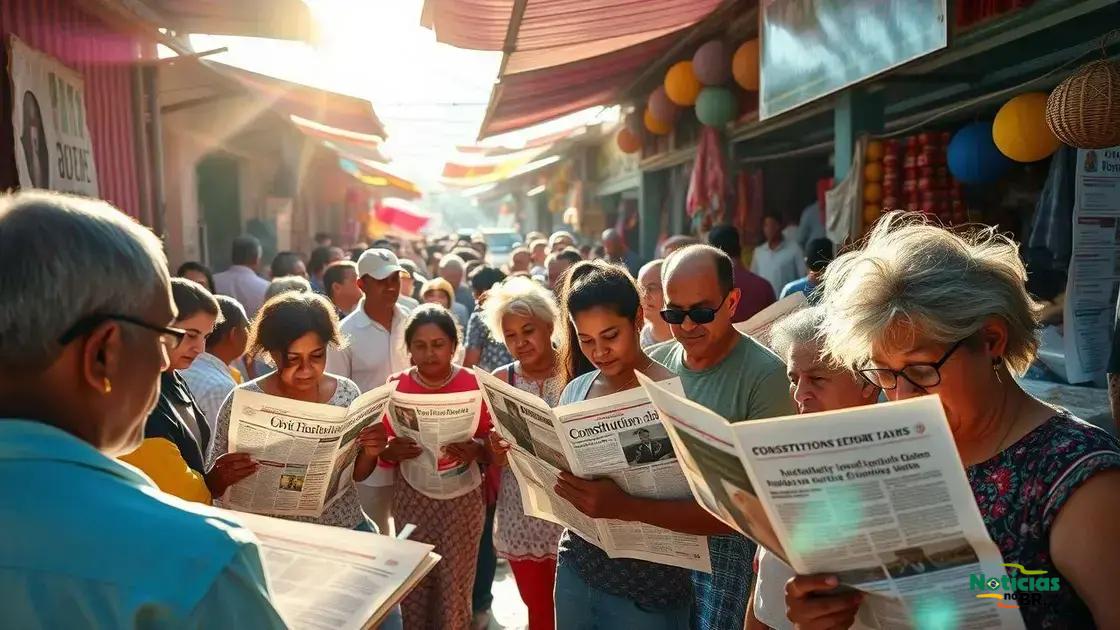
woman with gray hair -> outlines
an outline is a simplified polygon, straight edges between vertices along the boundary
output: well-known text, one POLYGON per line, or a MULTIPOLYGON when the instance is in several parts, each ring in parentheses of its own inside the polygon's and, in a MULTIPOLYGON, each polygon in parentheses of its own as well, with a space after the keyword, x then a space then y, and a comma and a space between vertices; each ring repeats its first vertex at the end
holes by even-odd
MULTIPOLYGON (((482 306, 482 317, 493 339, 503 340, 515 361, 493 371, 496 377, 545 401, 550 406, 555 407, 564 386, 554 342, 559 311, 551 293, 533 280, 522 277, 511 277, 491 288, 482 306)), ((528 609, 530 630, 551 630, 554 625, 553 595, 558 543, 563 528, 557 524, 525 515, 516 479, 508 468, 502 468, 495 518, 494 546, 499 556, 508 560, 521 596, 528 609)), ((491 433, 492 446, 504 465, 509 444, 491 433)))
MULTIPOLYGON (((1007 562, 1061 577, 1061 588, 1046 595, 1045 604, 1020 607, 1027 627, 1120 627, 1120 608, 1113 603, 1120 570, 1120 443, 1108 434, 1030 396, 1013 378, 1027 368, 1037 353, 1037 306, 1025 289, 1026 273, 1014 242, 990 228, 966 235, 954 234, 912 215, 893 213, 877 222, 862 248, 839 256, 825 272, 822 304, 826 309, 824 350, 840 364, 851 366, 894 401, 933 393, 939 395, 986 527, 1007 562)), ((789 619, 803 628, 848 627, 858 607, 859 595, 830 595, 835 576, 798 576, 786 585, 789 619)))
POLYGON ((165 627, 221 627, 233 619, 248 628, 286 627, 269 600, 269 589, 253 535, 223 513, 208 506, 181 501, 159 491, 148 477, 113 458, 134 450, 142 440, 145 421, 158 396, 160 376, 170 363, 169 353, 187 334, 170 326, 176 317, 165 258, 157 237, 105 202, 45 192, 0 195, 0 479, 6 480, 0 529, 4 534, 0 580, 0 607, 5 627, 59 628, 160 626, 165 627))

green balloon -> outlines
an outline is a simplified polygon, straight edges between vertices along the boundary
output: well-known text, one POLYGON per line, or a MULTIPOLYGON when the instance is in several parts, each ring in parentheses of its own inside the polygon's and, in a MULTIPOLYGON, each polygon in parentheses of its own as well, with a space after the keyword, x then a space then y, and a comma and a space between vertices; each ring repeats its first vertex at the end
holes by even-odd
POLYGON ((700 93, 695 104, 695 112, 698 120, 705 125, 715 127, 721 127, 734 120, 738 107, 738 103, 732 91, 725 87, 712 86, 703 88, 700 93))

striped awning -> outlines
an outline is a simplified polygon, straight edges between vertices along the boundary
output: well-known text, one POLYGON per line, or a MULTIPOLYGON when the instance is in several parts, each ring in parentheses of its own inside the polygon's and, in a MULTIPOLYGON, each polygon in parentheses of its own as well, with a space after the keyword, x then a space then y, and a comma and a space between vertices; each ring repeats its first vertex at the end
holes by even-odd
POLYGON ((679 36, 679 32, 699 22, 728 0, 620 0, 611 3, 596 0, 426 0, 421 20, 423 25, 434 30, 438 41, 462 48, 505 52, 479 138, 519 129, 593 106, 611 104, 647 66, 660 58, 679 36))

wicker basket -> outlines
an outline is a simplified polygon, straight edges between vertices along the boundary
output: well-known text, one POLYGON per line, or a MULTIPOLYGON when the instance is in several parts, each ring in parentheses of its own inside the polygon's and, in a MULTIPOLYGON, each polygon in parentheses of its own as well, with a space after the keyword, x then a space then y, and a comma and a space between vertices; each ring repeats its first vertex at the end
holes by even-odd
POLYGON ((1097 60, 1084 65, 1056 87, 1050 94, 1047 101, 1046 118, 1049 127, 1062 142, 1071 146, 1084 149, 1100 149, 1120 145, 1120 64, 1106 60, 1097 60))

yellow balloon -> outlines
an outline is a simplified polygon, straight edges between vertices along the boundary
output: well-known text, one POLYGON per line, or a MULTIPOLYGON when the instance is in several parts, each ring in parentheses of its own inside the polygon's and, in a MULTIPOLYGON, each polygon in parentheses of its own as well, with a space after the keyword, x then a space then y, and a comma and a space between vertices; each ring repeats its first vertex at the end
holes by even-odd
POLYGON ((745 42, 738 48, 734 54, 732 62, 732 73, 735 80, 740 86, 749 91, 759 91, 759 39, 753 39, 745 42))
POLYGON ((998 149, 1007 157, 1018 162, 1030 163, 1044 159, 1058 149, 1060 142, 1048 126, 1045 117, 1047 94, 1042 92, 1032 92, 1016 96, 1003 105, 994 119, 992 130, 993 140, 998 149))
POLYGON ((681 61, 670 67, 666 75, 664 83, 666 94, 671 101, 680 106, 689 106, 694 105, 702 87, 693 70, 691 61, 681 61))
POLYGON ((651 114, 653 113, 647 109, 643 116, 645 128, 650 132, 656 135, 666 135, 672 131, 672 125, 659 120, 651 114))

